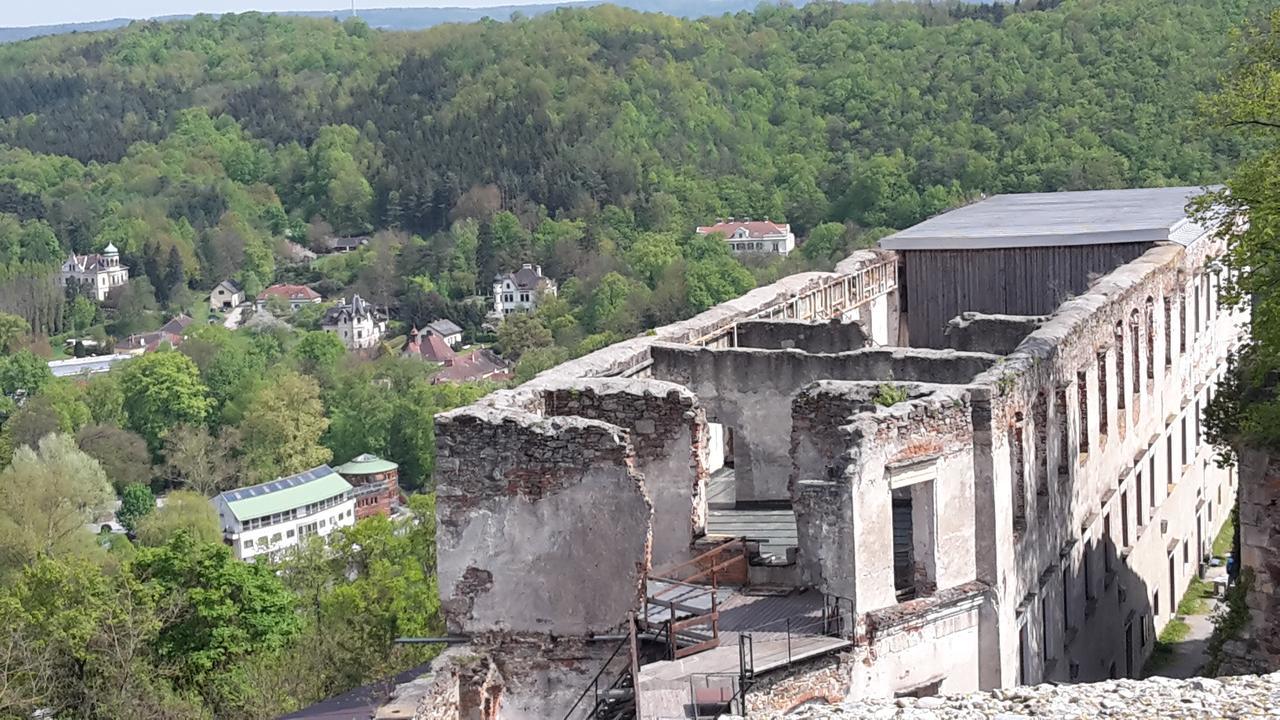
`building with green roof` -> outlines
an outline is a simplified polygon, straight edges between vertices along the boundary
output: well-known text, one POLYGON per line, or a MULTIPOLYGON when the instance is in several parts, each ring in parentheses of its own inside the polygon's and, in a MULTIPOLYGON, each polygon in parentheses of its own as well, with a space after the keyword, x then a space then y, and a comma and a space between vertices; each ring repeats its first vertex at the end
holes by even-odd
POLYGON ((398 464, 369 453, 364 453, 337 467, 336 471, 353 486, 357 520, 374 515, 391 516, 400 500, 400 492, 398 484, 398 464))
POLYGON ((354 524, 356 499, 351 483, 329 466, 322 465, 294 475, 247 487, 223 492, 211 500, 219 516, 225 542, 232 547, 238 559, 251 560, 264 555, 272 556, 298 544, 311 535, 325 536, 338 528, 354 524))

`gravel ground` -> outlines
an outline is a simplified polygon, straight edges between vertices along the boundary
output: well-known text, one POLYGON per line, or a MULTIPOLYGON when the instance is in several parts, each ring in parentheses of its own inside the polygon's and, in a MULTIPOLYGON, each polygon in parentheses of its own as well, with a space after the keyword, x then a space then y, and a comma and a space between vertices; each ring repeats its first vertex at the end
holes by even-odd
POLYGON ((1095 718, 1133 720, 1158 718, 1163 720, 1269 718, 1280 718, 1280 672, 1268 675, 1176 680, 1158 677, 1142 680, 1116 680, 1090 684, 1029 686, 978 693, 937 697, 848 701, 838 706, 811 706, 799 709, 785 716, 789 720, 1036 720, 1047 718, 1058 720, 1095 718))

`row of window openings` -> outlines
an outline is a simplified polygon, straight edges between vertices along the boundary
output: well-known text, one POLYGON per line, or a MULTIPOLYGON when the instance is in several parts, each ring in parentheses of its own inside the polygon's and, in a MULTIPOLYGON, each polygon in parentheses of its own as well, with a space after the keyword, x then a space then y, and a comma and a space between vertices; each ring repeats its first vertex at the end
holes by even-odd
MULTIPOLYGON (((1174 465, 1173 433, 1166 432, 1164 438, 1166 449, 1166 485, 1172 487, 1175 483, 1175 467, 1185 467, 1190 461, 1190 448, 1199 448, 1203 439, 1201 418, 1204 405, 1213 400, 1214 384, 1211 380, 1202 398, 1197 397, 1194 406, 1194 412, 1184 414, 1179 421, 1180 464, 1174 465), (1192 421, 1193 438, 1188 438, 1188 419, 1192 421)), ((1011 450, 1014 460, 1014 506, 1015 530, 1019 529, 1018 522, 1020 517, 1025 528, 1026 497, 1025 478, 1025 449, 1023 445, 1021 426, 1015 428, 1011 450)), ((1043 501, 1047 501, 1047 459, 1043 449, 1044 432, 1040 435, 1041 446, 1036 449, 1041 480, 1037 494, 1043 501)), ((1146 475, 1148 480, 1150 509, 1154 512, 1156 500, 1156 452, 1149 454, 1146 475)), ((1058 431, 1060 458, 1070 457, 1067 445, 1067 434, 1065 426, 1060 425, 1058 431)), ((1065 416, 1065 391, 1059 391, 1058 403, 1061 417, 1065 416)), ((1058 469, 1059 482, 1066 480, 1067 468, 1064 462, 1060 461, 1058 469)), ((1142 474, 1140 470, 1137 491, 1138 507, 1142 506, 1142 474)), ((1046 418, 1039 415, 1036 419, 1038 428, 1045 428, 1046 418)), ((1087 441, 1087 433, 1081 432, 1082 444, 1087 441)))
POLYGON ((322 501, 310 504, 301 509, 293 509, 263 517, 249 519, 242 524, 242 530, 248 531, 289 521, 308 516, 336 506, 347 500, 347 495, 343 493, 322 501))
MULTIPOLYGON (((1022 434, 1023 414, 1018 412, 1011 430, 1014 483, 1014 517, 1015 531, 1020 531, 1026 523, 1025 442, 1022 434)), ((1033 413, 1041 441, 1036 449, 1041 482, 1036 494, 1047 502, 1047 458, 1044 452, 1047 423, 1047 402, 1042 392, 1037 399, 1033 413)), ((1078 457, 1082 463, 1091 449, 1088 428, 1090 405, 1086 371, 1077 371, 1077 388, 1080 424, 1078 457)), ((1097 354, 1098 397, 1097 402, 1099 434, 1104 441, 1110 431, 1108 413, 1107 351, 1097 354)), ((1120 390, 1117 399, 1117 410, 1126 410, 1124 387, 1126 379, 1124 329, 1122 321, 1116 323, 1116 384, 1120 390)), ((1131 351, 1134 372, 1133 397, 1138 397, 1137 371, 1140 360, 1139 312, 1136 308, 1130 315, 1131 351)), ((1155 354, 1153 324, 1154 299, 1147 297, 1147 357, 1146 374, 1149 381, 1154 378, 1155 354)), ((1068 440, 1065 425, 1060 423, 1058 434, 1059 450, 1059 475, 1064 478, 1067 472, 1068 440)), ((1195 297, 1195 325, 1193 336, 1202 328, 1199 286, 1206 287, 1205 298, 1210 299, 1209 289, 1215 283, 1198 281, 1195 297)), ((1056 391, 1055 402, 1058 417, 1065 419, 1067 407, 1065 388, 1056 391)), ((1185 329, 1185 293, 1179 297, 1179 324, 1185 329)), ((1172 341, 1166 337, 1165 350, 1165 368, 1172 364, 1172 341)), ((1200 405, 1197 401, 1195 417, 1197 447, 1200 439, 1200 405)), ((1180 353, 1185 353, 1186 332, 1179 334, 1180 353)), ((1169 327, 1170 301, 1165 299, 1166 327, 1169 327)), ((1135 405, 1132 421, 1136 424, 1139 414, 1135 405)), ((1210 318, 1215 303, 1208 302, 1210 318)), ((1183 437, 1186 430, 1184 417, 1183 437)), ((1183 451, 1185 465, 1186 447, 1183 451)))
MULTIPOLYGON (((1070 565, 1064 563, 1061 573, 1062 613, 1061 617, 1062 647, 1068 645, 1072 626, 1071 583, 1070 565)), ((1086 547, 1081 557, 1079 579, 1082 583, 1086 602, 1085 611, 1086 618, 1092 614, 1098 596, 1091 579, 1092 555, 1094 551, 1086 547)), ((1103 557, 1105 577, 1104 589, 1109 589, 1114 577, 1114 555, 1111 551, 1114 545, 1111 539, 1111 516, 1109 512, 1103 519, 1103 557)), ((1046 663, 1052 662, 1050 638, 1048 597, 1041 597, 1041 620, 1042 659, 1046 663)), ((1169 597, 1173 599, 1167 611, 1173 612, 1176 607, 1178 570, 1174 552, 1168 555, 1168 571, 1169 597)), ((1183 539, 1181 543, 1182 573, 1187 572, 1191 556, 1189 539, 1183 539)), ((1156 588, 1152 595, 1152 619, 1159 618, 1162 612, 1160 590, 1156 588)), ((1139 617, 1141 647, 1145 648, 1147 641, 1146 614, 1139 617)), ((1211 528, 1213 521, 1213 501, 1207 504, 1207 517, 1211 528)), ((1117 593, 1117 601, 1122 608, 1127 596, 1122 591, 1117 593)), ((1203 543, 1199 518, 1197 517, 1198 542, 1203 543)), ((1218 502, 1220 507, 1222 492, 1218 487, 1218 502)), ((1203 552, 1203 548, 1197 547, 1197 555, 1203 552)), ((1127 507, 1122 504, 1122 516, 1127 507)), ((1127 520, 1124 532, 1127 537, 1127 520)))
MULTIPOLYGON (((514 302, 512 293, 504 293, 501 300, 505 303, 510 303, 514 302)), ((525 303, 530 302, 531 297, 529 293, 520 293, 520 301, 525 303)))
MULTIPOLYGON (((259 538, 256 543, 256 547, 263 549, 269 548, 273 545, 280 543, 284 539, 291 539, 295 537, 295 529, 288 529, 284 534, 278 533, 273 534, 270 538, 259 538)), ((327 527, 327 519, 320 520, 297 528, 297 534, 299 538, 305 538, 316 533, 320 529, 327 527)), ((333 518, 330 524, 337 526, 340 519, 352 517, 354 511, 346 510, 333 518)), ((255 547, 255 540, 251 538, 242 541, 242 548, 247 550, 255 547)))

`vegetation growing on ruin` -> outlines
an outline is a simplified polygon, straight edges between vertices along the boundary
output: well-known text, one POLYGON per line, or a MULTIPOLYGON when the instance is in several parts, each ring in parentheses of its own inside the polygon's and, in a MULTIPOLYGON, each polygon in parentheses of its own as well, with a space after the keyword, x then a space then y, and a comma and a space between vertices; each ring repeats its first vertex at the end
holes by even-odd
POLYGON ((1208 105, 1215 122, 1246 138, 1260 149, 1237 167, 1222 189, 1205 200, 1200 211, 1210 220, 1248 216, 1248 224, 1224 223, 1220 232, 1231 235, 1231 246, 1224 260, 1224 299, 1231 303, 1248 303, 1252 316, 1252 340, 1237 355, 1204 416, 1209 439, 1220 451, 1220 461, 1227 462, 1234 458, 1234 445, 1253 444, 1280 451, 1280 296, 1276 277, 1280 267, 1275 258, 1280 251, 1280 10, 1273 10, 1268 18, 1248 28, 1237 39, 1235 68, 1225 77, 1223 90, 1208 105))
POLYGON ((882 383, 877 386, 876 392, 873 399, 876 404, 883 407, 890 407, 899 403, 907 401, 910 397, 908 391, 905 387, 891 383, 882 383))

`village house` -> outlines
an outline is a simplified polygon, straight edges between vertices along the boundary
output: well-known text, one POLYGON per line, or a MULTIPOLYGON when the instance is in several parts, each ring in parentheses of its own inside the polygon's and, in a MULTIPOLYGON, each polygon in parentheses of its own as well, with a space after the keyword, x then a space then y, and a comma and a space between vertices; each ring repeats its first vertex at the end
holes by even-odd
POLYGON ((433 383, 507 379, 510 375, 510 365, 487 348, 481 348, 461 355, 451 347, 444 336, 429 327, 425 332, 413 327, 409 334, 402 355, 444 365, 432 378, 433 383))
POLYGON ((763 718, 811 701, 938 695, 1031 684, 1137 677, 1236 501, 1236 469, 1218 467, 1200 419, 1231 354, 1247 336, 1248 310, 1220 306, 1216 263, 1227 243, 1184 212, 1199 187, 995 196, 929 220, 844 259, 833 271, 792 275, 695 316, 564 363, 521 385, 436 416, 438 580, 447 635, 470 640, 445 650, 397 702, 411 702, 415 718, 633 717, 645 720, 733 714, 763 718))
POLYGON ((115 344, 115 352, 137 355, 147 352, 153 352, 162 348, 176 348, 185 340, 187 328, 194 323, 194 319, 184 314, 180 314, 171 319, 157 331, 129 335, 115 344))
POLYGON ((541 266, 525 263, 518 271, 496 275, 493 285, 494 304, 492 315, 500 317, 516 312, 525 312, 535 310, 542 296, 555 296, 557 292, 557 285, 555 281, 543 275, 541 266))
POLYGON ((355 524, 355 502, 351 484, 326 464, 300 473, 261 484, 220 493, 211 500, 220 520, 224 541, 231 548, 238 559, 249 561, 262 557, 272 559, 314 535, 324 537, 339 528, 355 524))
POLYGON ((245 302, 245 293, 241 285, 236 280, 228 279, 218 284, 211 292, 209 300, 210 311, 221 312, 226 312, 245 302))
POLYGON ((451 320, 442 318, 434 321, 427 325, 427 329, 431 330, 442 337, 444 342, 455 349, 462 343, 463 337, 463 329, 451 320))
POLYGON ((77 285, 84 289, 98 302, 102 302, 111 291, 127 284, 129 276, 128 268, 120 264, 119 252, 113 244, 108 244, 101 254, 76 255, 72 252, 61 267, 60 278, 62 286, 77 285))
POLYGON ((698 235, 718 234, 724 237, 731 251, 735 253, 768 253, 787 255, 795 248, 796 238, 789 225, 771 222, 767 219, 763 220, 742 220, 730 218, 708 226, 700 226, 695 229, 698 235))
POLYGON ((305 285, 283 284, 276 284, 267 288, 260 293, 256 299, 256 306, 258 310, 264 310, 271 298, 278 298, 287 303, 294 312, 304 305, 321 303, 323 299, 321 295, 305 285))
POLYGON ((374 347, 381 341, 386 332, 386 316, 357 294, 352 297, 349 303, 343 298, 339 300, 338 304, 327 311, 321 323, 322 330, 335 333, 341 339, 348 349, 357 350, 374 347))
POLYGON ((327 238, 324 242, 324 246, 328 254, 344 254, 352 252, 368 245, 371 239, 367 236, 356 236, 354 237, 335 237, 327 238))

